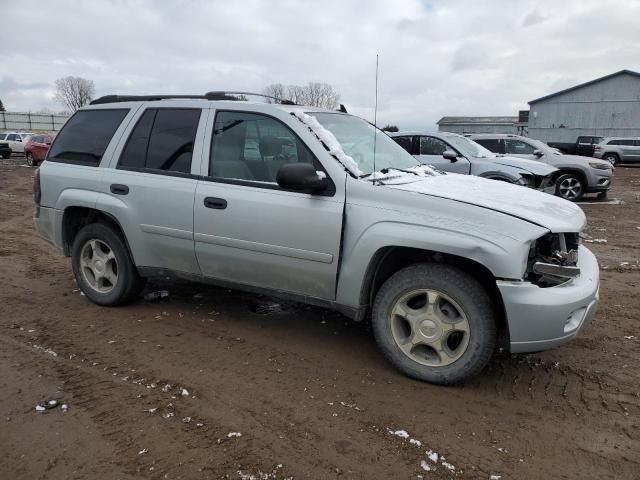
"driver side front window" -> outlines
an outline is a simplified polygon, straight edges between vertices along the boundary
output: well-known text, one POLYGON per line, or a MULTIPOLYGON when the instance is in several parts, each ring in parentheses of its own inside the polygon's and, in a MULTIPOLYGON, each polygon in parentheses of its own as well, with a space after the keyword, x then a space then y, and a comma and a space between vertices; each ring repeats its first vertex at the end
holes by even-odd
POLYGON ((446 143, 439 139, 432 137, 428 137, 424 136, 420 138, 420 155, 434 155, 441 156, 449 148, 446 143))
POLYGON ((216 115, 213 129, 209 176, 221 178, 276 183, 277 172, 282 165, 289 163, 307 163, 314 164, 314 157, 306 145, 286 126, 278 120, 261 114, 227 111, 219 111, 216 115))
POLYGON ((505 144, 505 149, 507 154, 526 154, 528 155, 533 154, 536 149, 532 146, 520 140, 512 139, 506 139, 505 144))

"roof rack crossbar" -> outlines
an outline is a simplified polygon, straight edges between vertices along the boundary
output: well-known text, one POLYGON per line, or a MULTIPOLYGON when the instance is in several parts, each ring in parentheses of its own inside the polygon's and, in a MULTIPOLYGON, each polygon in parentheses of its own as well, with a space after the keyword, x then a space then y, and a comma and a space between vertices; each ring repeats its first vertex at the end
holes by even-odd
POLYGON ((271 99, 285 105, 297 105, 293 101, 265 94, 251 92, 239 91, 213 91, 205 93, 205 96, 210 96, 214 97, 221 96, 245 95, 256 96, 271 99))
POLYGON ((263 94, 248 92, 212 91, 202 95, 108 95, 97 98, 91 101, 90 105, 139 101, 151 101, 171 99, 184 99, 219 100, 230 100, 234 101, 243 100, 238 95, 246 95, 257 96, 271 99, 283 105, 297 105, 289 100, 279 98, 263 94))

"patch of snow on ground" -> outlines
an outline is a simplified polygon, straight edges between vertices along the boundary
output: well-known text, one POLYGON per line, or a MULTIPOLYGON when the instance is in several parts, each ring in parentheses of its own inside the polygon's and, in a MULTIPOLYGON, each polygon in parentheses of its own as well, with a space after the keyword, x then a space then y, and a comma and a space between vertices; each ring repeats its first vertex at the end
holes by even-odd
POLYGON ((242 435, 241 432, 229 432, 227 435, 228 438, 239 437, 243 436, 242 435))
POLYGON ((389 430, 389 433, 392 435, 397 436, 401 438, 405 439, 409 438, 409 433, 404 430, 399 430, 395 431, 389 430))
POLYGON ((439 457, 438 453, 433 451, 430 448, 426 453, 427 457, 434 463, 437 463, 439 458, 439 457))
POLYGON ((35 349, 56 357, 59 355, 54 351, 52 349, 35 344, 33 344, 33 348, 35 349))
POLYGON ((422 460, 420 465, 423 470, 427 471, 431 471, 432 469, 432 467, 424 460, 422 460))

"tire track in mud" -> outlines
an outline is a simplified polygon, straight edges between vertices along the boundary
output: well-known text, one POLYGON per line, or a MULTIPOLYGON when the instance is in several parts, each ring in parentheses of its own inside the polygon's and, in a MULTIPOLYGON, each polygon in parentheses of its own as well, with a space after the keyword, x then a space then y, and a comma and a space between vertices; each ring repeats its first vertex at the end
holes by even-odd
POLYGON ((510 399, 517 401, 525 398, 553 405, 566 413, 581 415, 581 411, 592 412, 600 412, 605 411, 613 414, 632 415, 640 416, 640 395, 631 393, 621 393, 625 391, 632 392, 639 387, 633 383, 615 386, 611 383, 606 383, 600 374, 585 371, 572 366, 562 366, 558 364, 548 364, 544 360, 522 356, 497 358, 500 372, 496 374, 495 366, 488 370, 484 378, 491 382, 497 395, 504 397, 503 385, 510 385, 510 399))

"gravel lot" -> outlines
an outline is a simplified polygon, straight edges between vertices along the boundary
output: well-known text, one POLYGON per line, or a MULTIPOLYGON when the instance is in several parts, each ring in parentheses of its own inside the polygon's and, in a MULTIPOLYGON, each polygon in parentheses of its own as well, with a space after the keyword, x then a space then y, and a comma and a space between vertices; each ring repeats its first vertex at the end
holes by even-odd
POLYGON ((525 356, 497 355, 482 376, 459 388, 437 387, 407 379, 391 368, 377 351, 369 328, 327 311, 197 284, 158 285, 171 291, 168 299, 111 309, 94 306, 78 293, 68 260, 35 235, 31 189, 34 170, 15 159, 0 161, 0 385, 4 395, 0 419, 0 479, 107 478, 111 479, 296 478, 487 478, 499 474, 504 479, 575 478, 639 479, 640 468, 640 168, 616 168, 612 198, 623 200, 621 204, 584 204, 589 223, 590 245, 602 263, 601 308, 594 323, 580 338, 553 351, 525 356), (33 411, 37 401, 54 398, 69 403, 67 414, 56 408, 43 415, 33 411))

